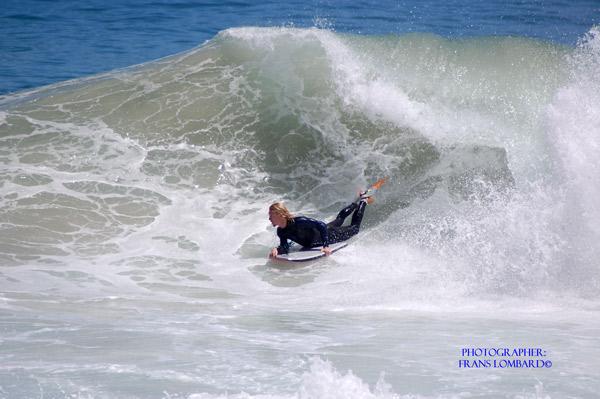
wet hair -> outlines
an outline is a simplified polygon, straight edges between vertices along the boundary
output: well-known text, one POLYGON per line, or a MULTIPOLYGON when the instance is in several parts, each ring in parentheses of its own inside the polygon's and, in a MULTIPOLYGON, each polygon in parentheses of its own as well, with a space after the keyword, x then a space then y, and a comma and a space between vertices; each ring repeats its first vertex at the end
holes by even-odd
POLYGON ((276 202, 272 204, 271 204, 269 208, 269 212, 272 212, 284 218, 288 221, 292 220, 294 216, 291 213, 287 208, 282 202, 276 202))

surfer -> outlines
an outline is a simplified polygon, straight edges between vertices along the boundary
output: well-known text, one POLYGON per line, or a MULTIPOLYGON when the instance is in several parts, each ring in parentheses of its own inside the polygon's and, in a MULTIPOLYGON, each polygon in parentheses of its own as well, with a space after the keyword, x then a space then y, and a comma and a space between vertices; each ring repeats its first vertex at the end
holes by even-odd
POLYGON ((277 234, 280 240, 280 246, 272 249, 269 255, 271 257, 288 253, 290 245, 288 239, 306 247, 313 247, 322 246, 322 252, 326 255, 331 255, 329 244, 345 241, 359 232, 360 226, 366 205, 375 201, 368 190, 359 194, 358 200, 343 208, 332 222, 327 223, 303 216, 293 216, 283 203, 277 202, 270 205, 269 210, 269 219, 273 226, 277 226, 277 234), (352 213, 351 225, 342 226, 345 220, 352 213))

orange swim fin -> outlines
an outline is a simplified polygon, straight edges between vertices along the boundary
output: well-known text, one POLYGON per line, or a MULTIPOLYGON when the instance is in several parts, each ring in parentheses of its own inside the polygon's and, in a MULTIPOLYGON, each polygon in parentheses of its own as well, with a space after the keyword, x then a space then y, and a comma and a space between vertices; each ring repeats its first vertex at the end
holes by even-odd
POLYGON ((374 201, 373 195, 379 188, 385 184, 388 178, 389 177, 385 177, 377 181, 369 188, 366 191, 359 193, 359 201, 364 200, 369 204, 373 203, 374 201))
POLYGON ((375 190, 377 190, 387 182, 388 177, 385 177, 380 179, 372 185, 370 189, 375 190))

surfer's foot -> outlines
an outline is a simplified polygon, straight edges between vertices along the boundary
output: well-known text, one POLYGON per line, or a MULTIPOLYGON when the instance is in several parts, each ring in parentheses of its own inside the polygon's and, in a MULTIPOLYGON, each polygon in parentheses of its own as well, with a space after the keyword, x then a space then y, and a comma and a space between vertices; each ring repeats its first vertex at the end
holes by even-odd
POLYGON ((364 202, 367 204, 371 204, 374 202, 374 198, 371 193, 371 190, 367 190, 363 192, 359 192, 359 202, 364 202))

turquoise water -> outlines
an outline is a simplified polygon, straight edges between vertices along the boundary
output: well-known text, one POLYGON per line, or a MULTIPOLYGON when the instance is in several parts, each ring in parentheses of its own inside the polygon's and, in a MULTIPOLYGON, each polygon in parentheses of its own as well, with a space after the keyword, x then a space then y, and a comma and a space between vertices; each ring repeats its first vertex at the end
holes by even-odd
MULTIPOLYGON (((579 25, 582 33, 538 38, 539 29, 519 36, 514 32, 540 19, 514 18, 504 26, 513 36, 477 35, 473 30, 408 32, 341 30, 340 22, 382 12, 369 4, 340 7, 338 3, 318 4, 339 20, 306 27, 221 27, 202 44, 159 61, 0 96, 0 398, 594 398, 600 390, 598 374, 600 323, 599 219, 600 33, 597 28, 564 22, 564 33, 579 25), (278 240, 267 219, 267 204, 282 199, 296 212, 327 220, 363 187, 382 176, 390 178, 366 213, 361 234, 347 247, 328 259, 297 267, 276 266, 265 257, 278 240), (465 356, 465 351, 479 348, 538 349, 544 354, 516 359, 551 362, 540 368, 507 367, 462 367, 461 360, 495 360, 505 366, 511 358, 465 356)), ((532 15, 532 4, 502 7, 505 14, 532 15)), ((179 4, 172 13, 193 17, 192 8, 179 4)), ((442 15, 421 10, 417 22, 442 15)), ((570 21, 576 5, 558 13, 570 21)), ((206 11, 216 21, 228 13, 206 11)), ((214 7, 241 7, 244 2, 214 7)), ((373 30, 387 22, 369 23, 373 30)))

